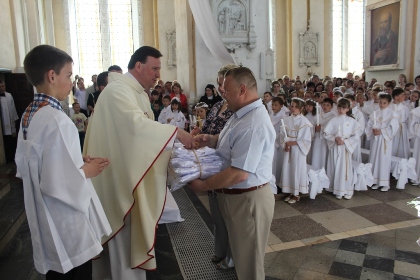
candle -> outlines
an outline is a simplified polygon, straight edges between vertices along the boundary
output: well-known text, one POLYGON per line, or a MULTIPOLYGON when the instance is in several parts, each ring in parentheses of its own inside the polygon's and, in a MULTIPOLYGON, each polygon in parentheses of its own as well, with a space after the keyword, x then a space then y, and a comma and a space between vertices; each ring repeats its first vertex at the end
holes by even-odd
POLYGON ((316 117, 317 123, 318 126, 319 124, 319 106, 318 108, 319 105, 317 101, 316 106, 316 115, 317 119, 316 117))
POLYGON ((338 130, 339 136, 341 137, 342 136, 341 133, 341 125, 339 125, 338 130))
POLYGON ((286 138, 287 137, 287 133, 285 127, 284 121, 285 120, 281 119, 282 126, 284 131, 285 137, 286 138))
POLYGON ((376 111, 373 112, 374 126, 376 126, 376 111))

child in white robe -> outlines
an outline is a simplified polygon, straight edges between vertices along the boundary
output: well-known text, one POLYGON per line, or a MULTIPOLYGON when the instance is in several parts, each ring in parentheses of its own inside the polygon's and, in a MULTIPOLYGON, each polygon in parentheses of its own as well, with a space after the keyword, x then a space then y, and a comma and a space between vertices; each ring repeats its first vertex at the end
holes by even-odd
POLYGON ((92 279, 92 259, 102 251, 101 238, 111 233, 111 229, 101 204, 90 179, 100 174, 109 164, 108 159, 102 158, 93 159, 88 156, 82 158, 77 129, 71 120, 63 111, 60 102, 66 99, 72 89, 72 58, 66 53, 52 46, 40 45, 30 51, 24 59, 24 69, 29 82, 36 87, 37 92, 23 115, 18 138, 18 144, 15 158, 17 169, 17 177, 21 177, 23 181, 25 208, 31 235, 35 268, 41 273, 46 275, 46 279, 92 279))
MULTIPOLYGON (((305 110, 304 115, 309 121, 313 126, 311 129, 312 140, 311 141, 313 142, 315 135, 315 129, 317 122, 317 114, 321 109, 319 104, 313 100, 309 99, 305 101, 305 110), (316 108, 318 105, 318 109, 316 108)), ((307 163, 310 164, 312 163, 312 157, 313 145, 311 145, 311 148, 307 156, 307 163)))
POLYGON ((399 115, 399 128, 393 140, 392 156, 396 156, 396 157, 408 159, 410 155, 409 133, 407 128, 407 124, 410 111, 408 107, 404 105, 405 95, 404 90, 400 88, 395 88, 392 93, 392 96, 394 100, 393 106, 393 110, 399 115))
POLYGON ((351 111, 354 118, 359 124, 360 126, 360 130, 359 135, 360 135, 358 143, 354 150, 353 154, 352 155, 352 159, 358 162, 362 162, 361 149, 361 145, 363 137, 366 124, 366 122, 364 114, 357 108, 356 103, 357 105, 354 95, 348 94, 346 94, 345 97, 350 102, 351 106, 351 111))
MULTIPOLYGON (((361 108, 361 112, 364 114, 366 122, 367 123, 369 119, 369 117, 373 112, 374 111, 379 110, 379 100, 378 96, 381 91, 381 89, 377 87, 371 90, 371 102, 365 102, 365 105, 361 108)), ((371 143, 365 133, 365 140, 363 144, 363 148, 370 150, 371 148, 371 143)))
POLYGON ((276 179, 276 185, 279 186, 281 185, 281 175, 284 155, 284 151, 280 144, 280 140, 281 120, 286 117, 284 111, 280 110, 284 107, 284 102, 282 98, 278 97, 274 97, 271 101, 272 105, 272 110, 270 114, 270 118, 276 133, 275 150, 273 159, 272 172, 276 179))
POLYGON ((272 102, 273 96, 271 92, 268 91, 264 93, 264 99, 263 97, 264 103, 266 106, 269 113, 270 115, 272 112, 272 102))
POLYGON ((158 122, 162 124, 167 124, 168 115, 172 113, 171 108, 171 100, 169 95, 165 95, 167 96, 163 96, 162 101, 164 107, 161 111, 158 118, 158 122))
POLYGON ((180 104, 181 104, 177 97, 174 97, 171 102, 171 113, 168 114, 168 116, 167 123, 174 126, 178 127, 180 129, 184 130, 185 126, 186 119, 181 111, 179 111, 180 104))
POLYGON ((332 118, 337 115, 332 111, 333 101, 331 98, 324 98, 322 105, 322 110, 320 110, 319 120, 319 124, 315 128, 316 134, 315 132, 314 140, 312 144, 313 145, 312 160, 311 164, 314 169, 317 170, 324 168, 325 170, 328 154, 328 148, 327 143, 323 136, 323 132, 325 127, 332 118))
POLYGON ((361 128, 360 124, 356 121, 352 115, 352 111, 350 101, 344 98, 343 98, 338 101, 338 109, 339 115, 330 120, 324 130, 324 138, 328 141, 329 152, 327 164, 327 175, 330 180, 330 186, 329 191, 333 192, 337 199, 341 199, 343 197, 346 199, 351 199, 354 191, 353 179, 352 154, 360 141, 361 128))
POLYGON ((312 125, 301 113, 304 108, 304 101, 299 98, 293 98, 290 107, 292 115, 284 119, 284 126, 281 127, 280 134, 281 144, 283 147, 285 152, 282 170, 282 189, 283 193, 291 193, 288 197, 284 200, 290 204, 298 202, 300 198, 299 193, 307 194, 309 182, 308 179, 306 157, 309 152, 311 145, 311 141, 312 135, 311 131, 312 125))
POLYGON ((388 191, 390 186, 391 161, 392 153, 392 145, 393 139, 399 128, 398 114, 393 111, 389 106, 391 101, 391 96, 384 93, 379 95, 379 105, 380 109, 371 114, 365 130, 366 136, 370 141, 371 145, 369 161, 372 165, 372 172, 374 180, 374 185, 370 188, 375 189, 382 187, 381 191, 388 191))
POLYGON ((334 91, 333 96, 333 102, 334 102, 333 106, 332 111, 335 112, 336 116, 338 114, 337 103, 339 99, 343 97, 343 93, 340 91, 334 91))
POLYGON ((420 107, 416 108, 410 112, 409 124, 409 128, 410 132, 413 136, 412 140, 413 140, 414 144, 413 151, 413 158, 415 158, 416 162, 416 168, 415 168, 417 175, 417 180, 413 180, 411 181, 413 185, 420 185, 420 107))

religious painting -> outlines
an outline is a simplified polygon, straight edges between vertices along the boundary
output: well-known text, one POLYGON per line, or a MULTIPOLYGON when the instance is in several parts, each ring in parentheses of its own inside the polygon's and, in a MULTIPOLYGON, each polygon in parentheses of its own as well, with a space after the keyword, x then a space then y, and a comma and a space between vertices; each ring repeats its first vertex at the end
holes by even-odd
POLYGON ((403 51, 405 34, 404 33, 405 19, 402 15, 406 8, 406 0, 386 0, 366 7, 366 50, 365 55, 367 62, 367 70, 373 71, 376 70, 386 70, 399 69, 403 68, 403 51))

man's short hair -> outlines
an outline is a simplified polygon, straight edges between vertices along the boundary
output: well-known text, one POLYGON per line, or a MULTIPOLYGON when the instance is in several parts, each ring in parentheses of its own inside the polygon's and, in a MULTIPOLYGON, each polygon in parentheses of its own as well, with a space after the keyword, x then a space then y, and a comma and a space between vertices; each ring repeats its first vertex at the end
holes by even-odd
POLYGON ((166 96, 163 96, 162 100, 165 99, 169 99, 167 100, 171 101, 171 99, 169 95, 165 95, 166 96))
POLYGON ((58 76, 62 68, 68 63, 72 63, 73 59, 65 52, 55 47, 48 45, 39 45, 31 50, 26 56, 24 60, 24 67, 25 73, 29 82, 34 86, 40 85, 44 83, 45 74, 52 69, 58 76))
POLYGON ((347 80, 346 83, 352 85, 353 87, 354 81, 352 80, 347 80))
POLYGON ((232 69, 240 67, 238 65, 232 64, 228 64, 223 66, 222 66, 219 70, 217 74, 218 78, 219 76, 223 76, 224 77, 226 73, 227 72, 232 69))
POLYGON ((75 102, 71 105, 74 107, 76 105, 81 105, 77 102, 75 102))
POLYGON ((103 87, 107 86, 107 79, 109 72, 107 71, 100 73, 97 78, 97 84, 98 88, 100 86, 105 86, 103 87))
POLYGON ((314 87, 315 89, 315 83, 313 82, 308 82, 306 86, 307 88, 310 87, 314 87))
POLYGON ((225 78, 229 76, 231 76, 234 80, 240 84, 244 84, 248 89, 254 88, 257 89, 257 83, 254 75, 250 69, 246 67, 238 67, 228 70, 225 74, 225 78))
POLYGON ((128 69, 132 69, 134 68, 136 63, 139 62, 143 64, 145 64, 148 56, 155 57, 153 58, 158 58, 162 57, 162 55, 159 50, 156 49, 150 46, 143 46, 136 50, 133 55, 132 55, 128 65, 128 69))
POLYGON ((151 93, 151 95, 155 95, 159 96, 159 92, 155 90, 154 89, 151 93))
POLYGON ((121 71, 121 72, 123 71, 121 67, 117 65, 113 65, 108 68, 108 72, 117 71, 115 72, 121 71))

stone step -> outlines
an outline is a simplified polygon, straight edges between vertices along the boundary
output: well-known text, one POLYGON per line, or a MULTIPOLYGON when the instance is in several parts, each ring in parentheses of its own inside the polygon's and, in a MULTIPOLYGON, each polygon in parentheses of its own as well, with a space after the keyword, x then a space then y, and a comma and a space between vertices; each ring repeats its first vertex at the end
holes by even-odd
POLYGON ((26 218, 26 215, 24 205, 24 201, 23 186, 21 181, 14 180, 10 181, 10 179, 8 184, 10 189, 6 195, 0 199, 0 253, 3 249, 13 237, 16 232, 26 218))

